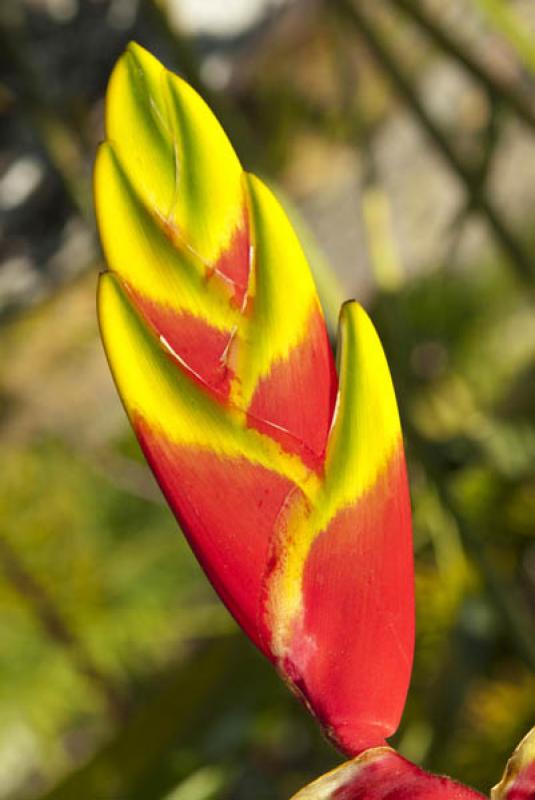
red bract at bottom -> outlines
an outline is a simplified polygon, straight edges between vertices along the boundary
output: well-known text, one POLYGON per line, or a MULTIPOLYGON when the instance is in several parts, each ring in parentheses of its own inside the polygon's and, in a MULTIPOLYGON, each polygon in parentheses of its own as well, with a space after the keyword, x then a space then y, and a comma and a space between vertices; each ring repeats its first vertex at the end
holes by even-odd
POLYGON ((389 748, 376 748, 367 751, 360 756, 321 778, 294 796, 293 800, 483 800, 483 796, 477 792, 445 777, 432 775, 422 770, 389 748))

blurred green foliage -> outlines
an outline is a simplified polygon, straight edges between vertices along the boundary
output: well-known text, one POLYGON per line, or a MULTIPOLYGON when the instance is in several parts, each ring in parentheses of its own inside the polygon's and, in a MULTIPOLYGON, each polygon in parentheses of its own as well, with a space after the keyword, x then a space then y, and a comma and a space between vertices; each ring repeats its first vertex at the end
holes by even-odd
MULTIPOLYGON (((535 348, 533 208, 500 200, 492 171, 497 160, 510 157, 510 121, 521 118, 527 150, 535 160, 535 88, 530 68, 534 44, 521 3, 457 0, 442 4, 403 1, 296 3, 297 13, 282 9, 250 35, 234 42, 235 76, 226 86, 207 85, 207 41, 173 27, 168 4, 133 0, 6 2, 0 8, 1 57, 0 110, 6 121, 0 144, 5 164, 24 145, 46 165, 44 185, 26 207, 5 214, 5 253, 34 252, 40 277, 35 292, 4 303, 0 333, 0 514, 0 800, 240 800, 285 798, 339 760, 304 711, 238 631, 208 585, 151 480, 116 399, 98 342, 93 302, 96 249, 85 249, 73 281, 71 252, 57 261, 69 230, 83 230, 94 244, 88 178, 95 145, 101 136, 102 96, 110 67, 129 38, 138 38, 194 83, 216 108, 247 165, 282 183, 294 202, 311 192, 328 202, 334 181, 356 157, 361 167, 363 233, 359 283, 349 271, 330 279, 322 254, 313 253, 331 316, 334 298, 356 286, 365 293, 392 367, 406 436, 414 512, 418 622, 414 680, 396 745, 409 757, 487 791, 499 778, 508 755, 535 718, 535 348), (454 215, 425 265, 409 270, 394 234, 396 220, 379 159, 381 137, 390 120, 408 115, 459 191, 454 215), (419 82, 445 61, 477 86, 480 111, 445 124, 430 111, 419 82), (475 218, 487 226, 484 241, 463 258, 458 245, 475 218), (496 64, 481 47, 488 35, 503 54, 496 64), (463 14, 471 15, 471 34, 463 37, 463 14)), ((327 220, 330 228, 345 213, 341 207, 327 220)))

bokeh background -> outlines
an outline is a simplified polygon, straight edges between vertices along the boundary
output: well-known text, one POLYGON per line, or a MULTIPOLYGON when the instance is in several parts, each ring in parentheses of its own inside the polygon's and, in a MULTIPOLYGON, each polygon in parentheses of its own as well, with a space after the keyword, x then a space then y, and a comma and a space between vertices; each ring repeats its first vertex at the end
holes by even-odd
POLYGON ((0 19, 0 800, 281 800, 341 759, 238 630, 199 571, 141 458, 115 394, 97 335, 94 294, 101 259, 91 204, 91 171, 96 145, 103 135, 103 94, 112 65, 130 38, 139 41, 198 88, 224 123, 246 167, 276 185, 307 240, 333 333, 339 301, 354 295, 368 307, 380 331, 394 374, 406 436, 414 508, 418 619, 416 662, 406 713, 395 742, 402 754, 489 792, 514 745, 535 721, 535 11, 531 0, 52 0, 1 0, 0 19))

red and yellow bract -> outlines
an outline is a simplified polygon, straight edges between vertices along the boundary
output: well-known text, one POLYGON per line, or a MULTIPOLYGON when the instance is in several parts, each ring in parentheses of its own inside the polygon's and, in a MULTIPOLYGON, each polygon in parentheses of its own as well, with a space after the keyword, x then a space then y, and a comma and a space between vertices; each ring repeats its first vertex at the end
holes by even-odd
MULTIPOLYGON (((484 796, 470 788, 448 778, 427 773, 388 747, 379 747, 367 750, 359 756, 328 773, 297 793, 291 800, 483 800, 484 796)), ((535 800, 535 728, 518 745, 508 764, 503 779, 491 792, 491 800, 535 800)))
POLYGON ((349 755, 383 744, 398 726, 410 677, 414 639, 413 580, 410 507, 401 434, 394 392, 383 350, 368 316, 356 302, 346 303, 341 312, 336 369, 315 287, 304 253, 281 206, 260 179, 244 172, 223 130, 198 94, 138 45, 130 45, 113 72, 106 101, 106 140, 99 149, 95 172, 95 195, 99 229, 109 269, 99 280, 99 317, 105 349, 119 393, 144 452, 169 503, 207 575, 238 622, 320 721, 328 735, 349 755))

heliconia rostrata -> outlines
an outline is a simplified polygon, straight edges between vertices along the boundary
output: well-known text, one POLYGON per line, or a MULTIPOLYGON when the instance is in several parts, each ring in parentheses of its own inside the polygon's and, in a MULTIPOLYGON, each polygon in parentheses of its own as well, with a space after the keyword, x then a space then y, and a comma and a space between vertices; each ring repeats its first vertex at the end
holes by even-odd
POLYGON ((239 624, 319 721, 328 737, 354 760, 299 793, 299 799, 476 798, 480 795, 447 779, 428 775, 384 745, 398 727, 410 679, 414 637, 413 567, 410 505, 399 417, 386 359, 372 323, 357 302, 346 303, 341 310, 336 366, 309 266, 285 212, 266 185, 243 169, 222 128, 199 95, 140 46, 131 44, 114 69, 106 97, 106 141, 100 146, 95 167, 95 196, 98 225, 109 270, 100 277, 98 307, 102 338, 117 388, 145 455, 190 544, 216 590, 239 624))

